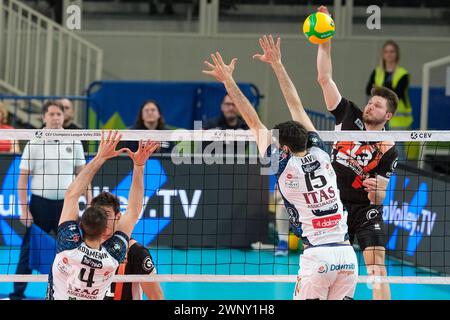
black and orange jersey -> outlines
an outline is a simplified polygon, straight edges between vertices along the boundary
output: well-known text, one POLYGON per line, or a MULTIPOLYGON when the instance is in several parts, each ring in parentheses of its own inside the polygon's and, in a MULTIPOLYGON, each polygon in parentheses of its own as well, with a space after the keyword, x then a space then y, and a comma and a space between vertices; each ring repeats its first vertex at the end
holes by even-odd
MULTIPOLYGON (((348 202, 359 204, 370 204, 367 193, 364 189, 362 183, 365 179, 370 177, 381 176, 387 179, 394 173, 397 162, 398 153, 393 141, 335 141, 332 153, 332 163, 338 178, 337 180, 342 200, 348 202)), ((336 130, 366 130, 363 120, 363 113, 354 103, 344 98, 342 98, 336 109, 330 112, 335 116, 336 126, 336 130)))
MULTIPOLYGON (((152 257, 148 249, 139 243, 132 240, 131 245, 128 250, 125 262, 119 265, 116 272, 117 275, 136 275, 155 274, 156 272, 152 257)), ((142 290, 139 282, 128 283, 118 282, 112 284, 106 298, 108 300, 142 300, 142 290)))

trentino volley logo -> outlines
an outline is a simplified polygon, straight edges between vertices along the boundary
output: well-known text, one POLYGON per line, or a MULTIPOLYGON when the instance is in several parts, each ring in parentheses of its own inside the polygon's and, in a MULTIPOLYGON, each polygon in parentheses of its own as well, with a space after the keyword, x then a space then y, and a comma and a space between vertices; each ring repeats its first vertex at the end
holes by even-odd
POLYGON ((406 198, 402 204, 394 198, 395 190, 407 190, 410 185, 410 178, 405 177, 403 186, 397 186, 398 176, 391 176, 387 190, 387 194, 383 206, 383 219, 386 225, 395 225, 393 233, 391 235, 386 248, 393 251, 397 249, 399 235, 402 230, 408 232, 408 236, 406 252, 407 256, 414 256, 420 244, 424 237, 430 237, 433 231, 435 224, 437 213, 428 210, 427 206, 430 194, 427 182, 420 182, 417 190, 408 202, 406 198))

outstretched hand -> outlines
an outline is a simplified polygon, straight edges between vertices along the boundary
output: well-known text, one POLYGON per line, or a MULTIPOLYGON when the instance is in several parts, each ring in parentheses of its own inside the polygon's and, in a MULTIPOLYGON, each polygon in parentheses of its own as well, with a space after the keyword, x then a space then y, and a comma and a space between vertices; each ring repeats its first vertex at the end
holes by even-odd
POLYGON ((122 134, 119 134, 117 130, 115 131, 109 131, 107 138, 105 139, 104 135, 104 131, 101 132, 101 140, 98 151, 96 157, 97 157, 103 160, 107 160, 109 159, 117 156, 123 152, 127 150, 127 148, 123 148, 119 150, 115 150, 122 137, 122 134))
POLYGON ((208 61, 205 60, 204 63, 210 70, 203 70, 202 73, 212 76, 219 82, 224 82, 227 80, 232 79, 232 75, 234 70, 237 59, 233 58, 229 65, 225 64, 219 52, 214 53, 216 54, 211 54, 211 57, 214 64, 212 64, 208 61))
POLYGON ((138 148, 136 152, 132 152, 131 150, 127 149, 126 150, 129 156, 133 161, 135 166, 144 166, 146 162, 153 153, 160 148, 160 143, 149 140, 148 140, 144 145, 142 140, 140 140, 139 143, 138 148))
POLYGON ((264 34, 263 38, 259 38, 259 42, 261 47, 263 51, 263 54, 256 54, 252 57, 255 59, 255 58, 263 62, 270 63, 268 64, 280 63, 281 61, 280 39, 278 36, 277 40, 276 45, 273 38, 271 34, 268 37, 264 34))

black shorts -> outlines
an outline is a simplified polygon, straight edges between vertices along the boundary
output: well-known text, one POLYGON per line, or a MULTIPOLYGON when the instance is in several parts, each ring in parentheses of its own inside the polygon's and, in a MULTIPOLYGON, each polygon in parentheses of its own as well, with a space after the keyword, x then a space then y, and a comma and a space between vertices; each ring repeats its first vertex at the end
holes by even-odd
POLYGON ((362 250, 372 246, 380 246, 385 247, 386 243, 386 235, 384 223, 382 216, 383 212, 383 207, 374 205, 365 205, 349 203, 343 203, 348 212, 348 217, 347 221, 348 225, 348 230, 350 241, 353 244, 355 237, 361 249, 362 250))

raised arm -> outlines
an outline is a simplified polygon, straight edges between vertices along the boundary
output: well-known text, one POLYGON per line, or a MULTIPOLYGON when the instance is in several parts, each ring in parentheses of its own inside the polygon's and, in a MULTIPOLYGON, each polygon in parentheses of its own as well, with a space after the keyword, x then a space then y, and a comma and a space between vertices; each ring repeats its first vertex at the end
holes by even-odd
POLYGON ((256 111, 237 85, 232 75, 237 59, 233 58, 229 65, 225 64, 219 52, 210 55, 214 64, 204 60, 205 65, 211 69, 209 70, 203 70, 202 73, 212 76, 224 84, 228 94, 231 98, 255 137, 261 155, 264 155, 267 148, 271 143, 272 140, 270 131, 268 130, 260 120, 256 111))
MULTIPOLYGON (((324 97, 327 108, 330 111, 334 110, 337 106, 341 99, 341 95, 335 83, 332 78, 332 71, 331 48, 331 40, 319 45, 318 46, 317 63, 318 77, 318 81, 321 87, 324 97)), ((325 6, 321 6, 317 11, 330 15, 327 8, 325 6)))
MULTIPOLYGON (((86 205, 89 206, 93 197, 92 192, 92 188, 90 183, 87 188, 83 194, 85 196, 86 200, 86 205)), ((75 172, 76 176, 79 175, 86 166, 87 165, 81 165, 83 166, 79 166, 75 167, 75 172)))
POLYGON ((102 134, 101 141, 97 155, 83 168, 70 185, 65 194, 64 203, 59 223, 61 224, 67 221, 77 220, 79 212, 78 202, 81 195, 85 193, 93 178, 97 172, 108 159, 115 157, 127 149, 121 149, 116 152, 116 147, 122 137, 116 130, 113 134, 110 130, 107 138, 105 140, 103 131, 102 134))
POLYGON ((291 114, 293 120, 297 121, 303 125, 309 131, 317 131, 303 107, 300 97, 283 64, 281 59, 280 38, 278 38, 276 44, 274 42, 273 37, 264 35, 264 36, 258 40, 263 51, 263 54, 256 54, 252 57, 258 59, 263 62, 270 64, 278 80, 282 92, 291 114))
POLYGON ((132 181, 128 199, 128 204, 125 215, 120 219, 117 230, 123 232, 129 236, 131 236, 133 230, 138 220, 143 207, 144 191, 144 170, 146 162, 151 155, 160 147, 160 144, 149 140, 145 145, 140 140, 138 150, 134 153, 127 149, 126 150, 131 159, 132 159, 134 164, 132 181))

